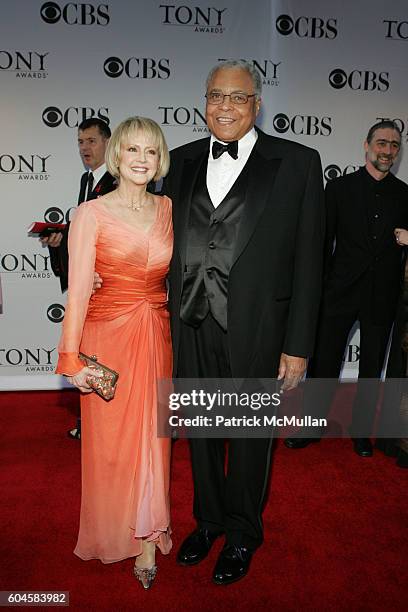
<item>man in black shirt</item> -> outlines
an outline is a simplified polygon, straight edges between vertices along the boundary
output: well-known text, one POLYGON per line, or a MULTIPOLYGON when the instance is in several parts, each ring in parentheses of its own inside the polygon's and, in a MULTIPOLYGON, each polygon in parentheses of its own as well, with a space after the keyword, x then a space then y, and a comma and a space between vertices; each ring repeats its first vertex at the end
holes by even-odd
MULTIPOLYGON (((368 434, 372 427, 377 397, 376 385, 362 383, 360 379, 379 379, 383 366, 388 341, 403 276, 404 253, 398 244, 398 234, 393 230, 408 227, 408 186, 389 172, 397 157, 401 147, 401 133, 394 121, 383 121, 371 126, 365 142, 366 164, 356 172, 338 178, 327 183, 325 195, 327 214, 327 223, 324 289, 314 355, 309 366, 308 377, 338 379, 349 332, 357 320, 360 325, 360 337, 359 384, 353 407, 351 431, 355 452, 362 457, 372 456, 372 447, 368 434)), ((328 383, 326 390, 307 398, 314 416, 325 417, 330 409, 330 402, 334 388, 328 383)), ((288 448, 302 448, 320 438, 287 438, 285 443, 288 448)))

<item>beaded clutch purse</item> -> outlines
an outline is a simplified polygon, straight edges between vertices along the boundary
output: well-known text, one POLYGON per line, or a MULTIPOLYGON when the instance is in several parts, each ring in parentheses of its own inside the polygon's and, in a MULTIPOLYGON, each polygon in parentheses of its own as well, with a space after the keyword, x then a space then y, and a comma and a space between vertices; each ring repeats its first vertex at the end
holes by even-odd
POLYGON ((117 372, 109 368, 103 364, 97 361, 97 357, 93 355, 92 356, 88 356, 80 352, 79 357, 84 363, 88 367, 102 373, 102 376, 88 376, 87 381, 90 387, 101 397, 106 400, 109 400, 113 398, 116 390, 116 386, 119 375, 117 372))

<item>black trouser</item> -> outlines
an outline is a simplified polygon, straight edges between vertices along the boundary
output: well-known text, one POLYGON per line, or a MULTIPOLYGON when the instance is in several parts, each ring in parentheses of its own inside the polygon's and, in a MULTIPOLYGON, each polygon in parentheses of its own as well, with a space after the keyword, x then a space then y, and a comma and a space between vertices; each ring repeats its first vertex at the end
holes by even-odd
MULTIPOLYGON (((199 528, 205 528, 217 533, 225 533, 227 542, 254 550, 263 542, 262 508, 269 474, 272 438, 252 439, 242 438, 229 440, 228 455, 228 464, 225 470, 225 441, 221 439, 190 439, 194 489, 194 514, 199 528)), ((181 322, 178 368, 178 378, 231 378, 231 373, 227 339, 227 335, 209 313, 198 330, 181 322)))
MULTIPOLYGON (((373 425, 382 369, 391 328, 392 322, 378 325, 373 322, 369 303, 366 299, 360 308, 345 313, 330 315, 323 309, 319 323, 314 354, 309 366, 308 377, 320 379, 329 378, 338 380, 348 336, 355 322, 360 321, 360 341, 359 380, 353 404, 352 422, 350 432, 353 437, 368 437, 373 425)), ((336 386, 335 384, 315 389, 311 383, 309 393, 314 393, 313 399, 309 396, 306 403, 308 407, 312 408, 313 416, 320 418, 327 416, 336 386)))

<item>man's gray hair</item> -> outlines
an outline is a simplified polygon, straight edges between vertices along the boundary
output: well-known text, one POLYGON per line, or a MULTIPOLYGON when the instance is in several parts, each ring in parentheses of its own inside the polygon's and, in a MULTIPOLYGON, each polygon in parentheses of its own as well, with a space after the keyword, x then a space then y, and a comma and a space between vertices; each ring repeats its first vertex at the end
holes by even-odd
POLYGON ((240 69, 244 70, 248 72, 253 82, 254 93, 255 93, 257 99, 261 99, 262 89, 262 81, 261 76, 259 72, 254 66, 254 65, 244 60, 225 60, 214 65, 211 69, 207 77, 206 82, 206 88, 208 91, 208 86, 214 75, 218 70, 223 69, 240 69))

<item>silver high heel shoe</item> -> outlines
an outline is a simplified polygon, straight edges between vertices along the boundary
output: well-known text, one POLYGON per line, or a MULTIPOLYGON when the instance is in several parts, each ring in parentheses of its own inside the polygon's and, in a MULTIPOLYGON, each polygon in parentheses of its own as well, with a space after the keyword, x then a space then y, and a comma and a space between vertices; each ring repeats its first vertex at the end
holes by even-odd
POLYGON ((158 566, 154 565, 150 568, 139 568, 134 565, 134 574, 136 578, 140 581, 144 589, 149 589, 151 586, 156 576, 157 572, 157 567, 158 566))

